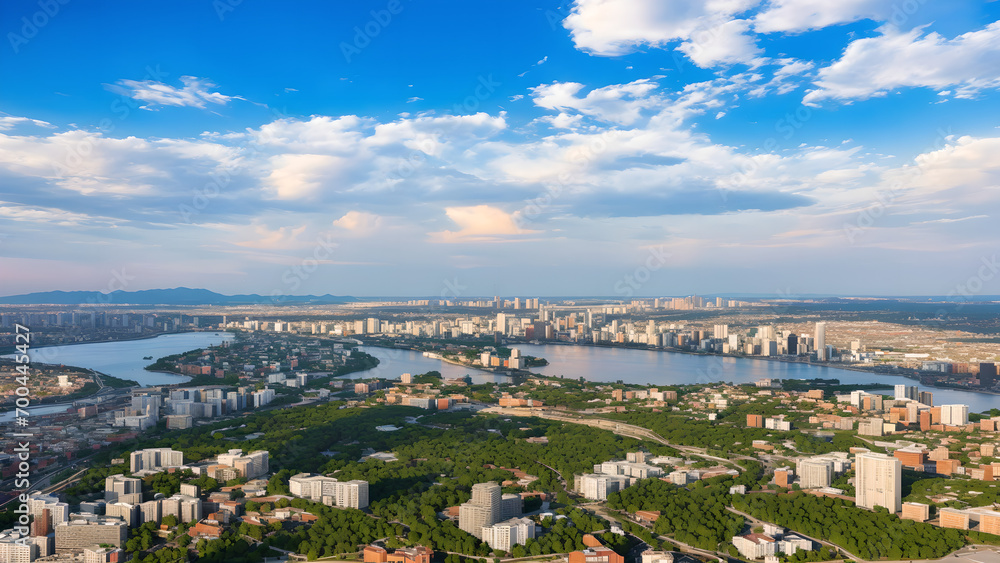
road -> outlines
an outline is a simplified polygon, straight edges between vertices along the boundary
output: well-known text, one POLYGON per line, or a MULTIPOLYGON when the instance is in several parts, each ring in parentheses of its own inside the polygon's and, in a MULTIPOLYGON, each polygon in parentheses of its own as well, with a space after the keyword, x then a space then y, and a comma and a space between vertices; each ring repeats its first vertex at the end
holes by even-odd
POLYGON ((540 461, 535 462, 545 467, 552 471, 557 475, 562 486, 564 491, 568 494, 572 493, 567 483, 567 481, 559 471, 548 465, 540 461))
MULTIPOLYGON (((731 559, 729 555, 725 553, 701 549, 690 545, 667 536, 659 535, 654 535, 659 539, 675 545, 679 547, 681 553, 690 553, 722 561, 727 561, 731 559)), ((626 513, 622 516, 630 522, 647 529, 653 532, 653 526, 644 523, 634 519, 626 513)))
MULTIPOLYGON (((830 542, 811 537, 795 530, 794 533, 811 541, 834 549, 843 555, 858 563, 867 563, 860 558, 852 554, 843 548, 830 542)), ((751 523, 751 526, 762 526, 768 523, 758 519, 748 514, 738 510, 731 506, 725 508, 730 512, 741 516, 751 523)))
MULTIPOLYGON (((616 434, 636 439, 653 441, 671 447, 691 456, 695 456, 714 461, 726 466, 738 467, 735 463, 728 459, 708 454, 706 448, 679 445, 670 443, 653 431, 639 426, 596 417, 572 416, 539 408, 511 408, 491 407, 482 411, 497 414, 530 417, 536 417, 559 421, 585 425, 608 430, 616 434)), ((755 460, 755 458, 747 456, 738 456, 739 459, 755 460)))

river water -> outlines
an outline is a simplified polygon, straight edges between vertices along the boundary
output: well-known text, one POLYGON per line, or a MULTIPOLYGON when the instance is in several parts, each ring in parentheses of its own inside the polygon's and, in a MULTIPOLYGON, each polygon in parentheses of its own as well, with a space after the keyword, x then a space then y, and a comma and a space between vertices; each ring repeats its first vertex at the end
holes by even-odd
MULTIPOLYGON (((163 385, 188 381, 190 377, 149 371, 143 368, 161 357, 215 345, 233 339, 232 333, 193 332, 158 336, 154 338, 133 340, 33 348, 28 351, 32 362, 88 368, 114 377, 136 381, 143 386, 163 385), (149 355, 154 359, 143 359, 149 355)), ((54 404, 28 408, 33 415, 51 414, 65 411, 71 404, 54 404)), ((0 415, 0 422, 12 420, 15 412, 11 409, 0 415)))
MULTIPOLYGON (((515 345, 523 354, 547 359, 550 365, 531 369, 534 373, 550 376, 585 379, 591 381, 616 382, 654 386, 662 385, 723 382, 750 383, 760 379, 838 379, 845 384, 869 384, 873 383, 917 385, 920 389, 934 393, 934 404, 968 404, 972 413, 1000 407, 1000 396, 957 390, 936 388, 919 385, 913 380, 899 376, 882 375, 833 367, 759 359, 688 354, 660 351, 605 347, 545 344, 541 345, 515 345)), ((497 376, 489 372, 444 363, 439 360, 423 357, 421 353, 368 346, 363 351, 379 358, 382 363, 373 370, 352 374, 353 378, 380 377, 394 378, 405 372, 416 374, 436 370, 450 378, 469 374, 475 383, 497 380, 497 376)))
MULTIPOLYGON (((538 374, 608 382, 622 381, 626 383, 655 386, 660 385, 725 382, 748 383, 764 378, 787 379, 835 378, 846 384, 882 383, 915 385, 915 381, 897 376, 880 375, 831 367, 757 359, 699 355, 619 348, 545 344, 541 345, 517 345, 522 354, 546 358, 550 365, 531 369, 538 374)), ((32 361, 90 368, 119 378, 135 380, 142 385, 155 385, 185 382, 188 377, 146 371, 142 369, 158 358, 220 343, 233 338, 231 333, 195 332, 160 336, 152 339, 73 345, 34 349, 30 353, 32 361), (143 356, 152 356, 154 360, 144 360, 143 356)), ((394 379, 405 373, 419 374, 434 370, 441 372, 446 379, 469 375, 475 383, 504 382, 510 379, 486 371, 450 364, 424 356, 419 352, 370 346, 362 346, 361 350, 378 358, 381 363, 375 368, 345 376, 354 379, 378 377, 394 379)), ((935 405, 959 403, 969 405, 972 413, 1000 407, 1000 396, 965 391, 918 386, 923 390, 933 392, 935 405)))
POLYGON ((82 367, 92 369, 122 379, 134 380, 143 386, 183 383, 191 378, 185 376, 147 371, 145 367, 162 357, 220 344, 233 338, 233 334, 224 332, 191 332, 185 333, 162 335, 154 338, 124 341, 118 341, 35 348, 28 350, 32 362, 82 367), (149 355, 154 359, 142 359, 149 355))

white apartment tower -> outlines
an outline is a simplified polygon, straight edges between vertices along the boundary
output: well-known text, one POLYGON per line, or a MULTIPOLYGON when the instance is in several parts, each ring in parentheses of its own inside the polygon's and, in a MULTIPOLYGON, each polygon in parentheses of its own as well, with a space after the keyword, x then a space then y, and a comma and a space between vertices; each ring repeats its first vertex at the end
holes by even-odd
POLYGON ((857 455, 856 490, 856 504, 862 507, 872 509, 876 506, 883 506, 891 513, 899 512, 902 508, 901 499, 901 478, 902 470, 901 461, 895 457, 874 453, 866 453, 857 455))
POLYGON ((817 322, 815 326, 815 347, 817 354, 817 361, 825 361, 829 359, 826 356, 827 352, 825 338, 826 322, 817 322))

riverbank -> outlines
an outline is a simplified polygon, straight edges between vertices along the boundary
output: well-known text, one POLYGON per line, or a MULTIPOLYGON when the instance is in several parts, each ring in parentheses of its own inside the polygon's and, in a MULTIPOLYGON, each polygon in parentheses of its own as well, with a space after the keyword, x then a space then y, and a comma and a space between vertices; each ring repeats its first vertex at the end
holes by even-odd
POLYGON ((874 375, 881 375, 889 377, 901 377, 912 380, 922 385, 935 389, 966 392, 984 395, 1000 396, 1000 392, 984 390, 978 388, 953 385, 941 385, 925 381, 920 374, 914 373, 881 371, 875 366, 870 367, 854 364, 842 364, 838 362, 819 362, 802 359, 774 356, 752 356, 687 350, 676 348, 663 348, 643 346, 618 346, 614 345, 557 341, 526 341, 524 342, 509 342, 509 346, 525 345, 552 346, 615 350, 629 350, 649 352, 664 352, 704 358, 727 358, 743 360, 755 360, 842 370, 874 375))
MULTIPOLYGON (((192 333, 214 333, 219 334, 223 333, 234 334, 230 331, 226 330, 190 329, 172 331, 124 338, 106 339, 87 341, 62 343, 36 344, 32 343, 31 350, 41 350, 49 348, 79 345, 109 343, 138 341, 155 339, 163 336, 178 335, 192 333)), ((8 347, 0 347, 0 356, 14 354, 17 352, 13 345, 8 347)), ((45 362, 36 362, 48 365, 60 365, 58 364, 48 364, 45 362)))
MULTIPOLYGON (((428 356, 446 363, 470 369, 492 373, 496 375, 500 375, 512 377, 527 377, 535 374, 527 370, 514 370, 507 368, 475 366, 451 359, 435 353, 435 356, 428 356)), ((415 349, 409 349, 412 351, 421 352, 415 349)))

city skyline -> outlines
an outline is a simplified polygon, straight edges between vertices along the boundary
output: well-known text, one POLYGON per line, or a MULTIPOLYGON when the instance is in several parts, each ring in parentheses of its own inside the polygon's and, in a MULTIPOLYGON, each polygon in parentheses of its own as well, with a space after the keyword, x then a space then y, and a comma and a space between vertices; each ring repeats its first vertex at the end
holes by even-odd
POLYGON ((990 115, 1000 82, 1000 8, 992 3, 865 0, 836 5, 790 0, 704 4, 634 0, 580 0, 528 6, 425 6, 397 0, 333 7, 311 2, 292 10, 223 0, 199 5, 81 6, 60 3, 50 15, 37 2, 15 1, 4 6, 1 76, 9 87, 0 92, 0 279, 4 296, 52 290, 134 290, 187 286, 225 293, 434 296, 571 295, 633 297, 744 292, 765 295, 996 295, 998 291, 996 215, 998 124, 990 115))

